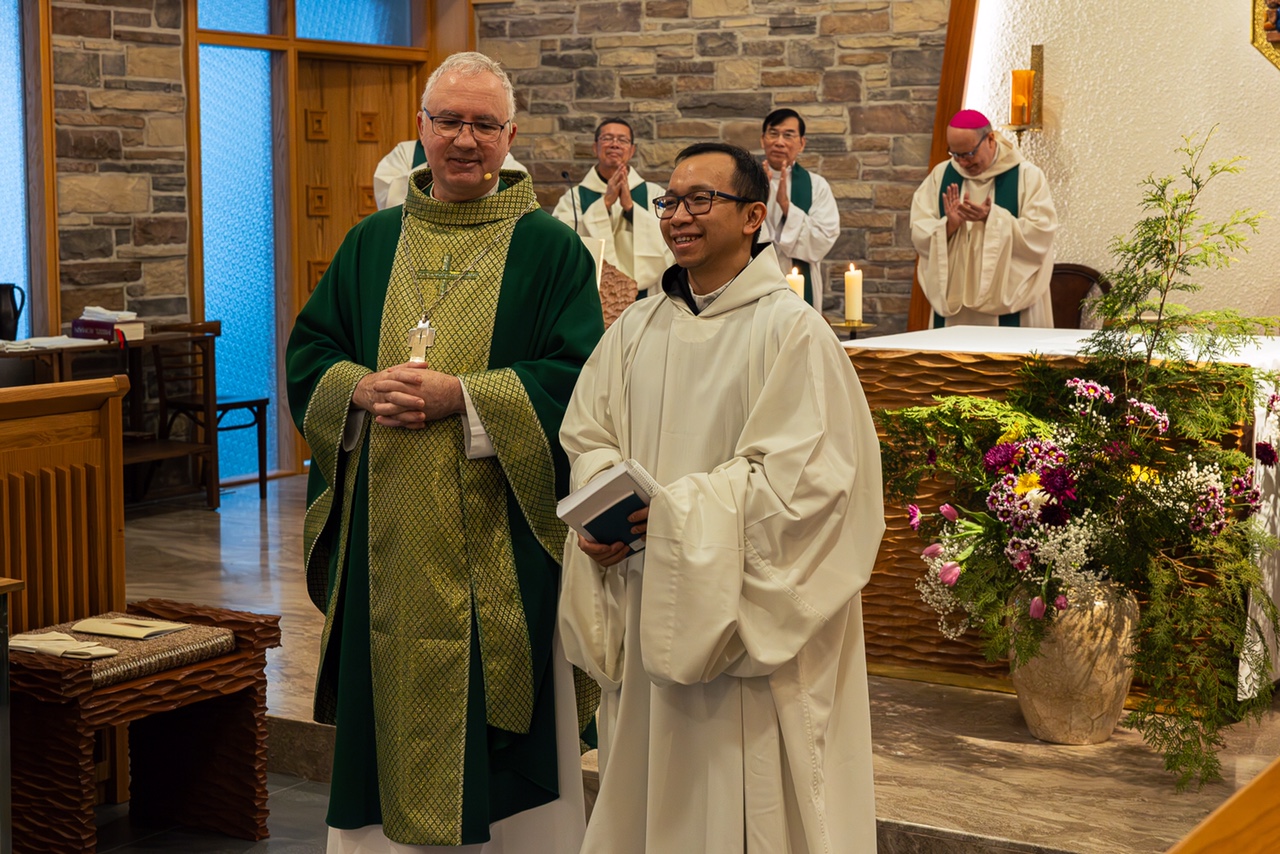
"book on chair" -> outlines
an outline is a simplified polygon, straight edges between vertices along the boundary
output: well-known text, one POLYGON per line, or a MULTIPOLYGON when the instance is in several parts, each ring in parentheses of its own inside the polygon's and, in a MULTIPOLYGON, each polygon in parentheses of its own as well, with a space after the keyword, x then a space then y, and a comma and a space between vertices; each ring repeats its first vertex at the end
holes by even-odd
POLYGON ((141 640, 167 634, 189 628, 190 624, 122 616, 114 617, 98 617, 81 620, 72 626, 72 631, 101 635, 141 640))
POLYGON ((590 542, 608 544, 626 541, 632 554, 645 548, 645 540, 631 533, 632 523, 628 521, 628 516, 640 509, 647 506, 660 487, 636 461, 628 459, 618 463, 557 503, 557 516, 590 542))

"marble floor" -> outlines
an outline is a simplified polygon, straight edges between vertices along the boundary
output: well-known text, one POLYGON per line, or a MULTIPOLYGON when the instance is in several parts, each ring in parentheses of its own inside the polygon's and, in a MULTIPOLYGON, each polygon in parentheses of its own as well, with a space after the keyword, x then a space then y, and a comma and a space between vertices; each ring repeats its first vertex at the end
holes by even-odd
MULTIPOLYGON (((1280 754, 1280 701, 1260 726, 1239 725, 1228 733, 1223 759, 1225 781, 1178 795, 1158 756, 1132 731, 1120 730, 1103 746, 1072 747, 1044 744, 1029 736, 1013 696, 874 676, 870 681, 880 854, 1057 854, 1162 853, 1280 754)), ((224 492, 220 511, 207 511, 200 498, 130 508, 126 516, 127 589, 130 600, 155 596, 282 615, 283 646, 269 654, 268 706, 272 719, 272 756, 311 750, 311 772, 290 771, 315 780, 327 779, 325 730, 308 722, 322 618, 307 599, 301 568, 301 536, 305 480, 295 477, 271 481, 266 502, 259 502, 254 484, 224 492)), ((305 791, 312 822, 322 819, 313 797, 322 797, 322 788, 305 791)), ((269 850, 264 848, 230 847, 198 850, 269 850)), ((160 845, 146 850, 196 850, 160 845)), ((278 808, 292 809, 285 798, 278 808)))

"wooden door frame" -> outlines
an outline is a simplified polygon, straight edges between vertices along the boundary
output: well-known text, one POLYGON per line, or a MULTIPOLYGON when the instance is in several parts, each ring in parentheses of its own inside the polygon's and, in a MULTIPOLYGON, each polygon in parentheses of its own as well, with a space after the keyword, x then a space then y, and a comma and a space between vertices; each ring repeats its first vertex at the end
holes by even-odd
POLYGON ((198 27, 197 0, 184 0, 184 41, 187 95, 187 159, 189 190, 188 296, 192 320, 204 320, 204 299, 199 114, 199 47, 209 44, 271 51, 275 240, 277 386, 274 390, 276 415, 272 428, 276 432, 278 473, 301 473, 308 453, 289 412, 283 356, 299 305, 296 278, 302 266, 297 212, 305 208, 305 188, 296 171, 299 167, 294 152, 301 133, 296 113, 299 58, 303 57, 409 65, 411 69, 411 113, 417 112, 417 99, 430 69, 451 53, 475 48, 475 17, 469 0, 414 0, 411 25, 417 35, 414 46, 406 47, 333 42, 297 38, 293 0, 271 0, 272 34, 262 35, 203 30, 198 27))
MULTIPOLYGON (((948 157, 946 137, 946 129, 951 117, 963 107, 978 4, 979 0, 951 0, 941 76, 936 104, 929 166, 930 170, 948 157)), ((931 328, 932 309, 919 284, 919 262, 913 281, 909 305, 907 331, 916 331, 931 328)))

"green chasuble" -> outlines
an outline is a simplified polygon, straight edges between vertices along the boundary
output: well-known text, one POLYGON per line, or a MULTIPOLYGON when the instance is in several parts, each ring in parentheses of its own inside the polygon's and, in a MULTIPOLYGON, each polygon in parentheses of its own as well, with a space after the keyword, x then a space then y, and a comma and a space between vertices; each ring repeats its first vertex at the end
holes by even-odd
POLYGON ((460 205, 437 202, 426 194, 431 172, 415 172, 404 206, 372 214, 350 231, 296 323, 287 352, 288 390, 293 415, 313 451, 304 546, 310 596, 326 614, 316 698, 316 719, 338 724, 328 824, 345 829, 380 823, 389 839, 408 844, 461 845, 487 841, 491 822, 554 800, 558 794, 551 656, 560 558, 566 531, 554 514, 554 502, 568 490, 567 464, 557 440, 560 421, 580 369, 604 330, 592 258, 573 231, 539 209, 527 174, 503 171, 499 193, 460 205), (497 453, 492 459, 466 460, 460 418, 452 415, 417 430, 379 427, 368 414, 352 451, 343 450, 352 390, 364 375, 408 361, 407 335, 425 309, 439 333, 427 357, 432 368, 461 377, 497 453))

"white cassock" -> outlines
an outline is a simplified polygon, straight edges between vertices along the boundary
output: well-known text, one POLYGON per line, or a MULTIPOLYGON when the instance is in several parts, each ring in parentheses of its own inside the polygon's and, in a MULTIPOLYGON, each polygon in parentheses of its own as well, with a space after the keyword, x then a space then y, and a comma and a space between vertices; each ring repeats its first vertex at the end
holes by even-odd
POLYGON ((664 295, 634 304, 611 326, 581 373, 560 432, 577 488, 622 458, 635 458, 663 485, 650 508, 646 550, 604 570, 567 541, 560 605, 560 632, 567 656, 602 684, 600 786, 583 854, 870 854, 876 847, 872 760, 860 592, 869 577, 884 528, 879 448, 870 413, 854 370, 827 324, 790 291, 767 245, 749 266, 697 316, 680 297, 664 295))
POLYGON ((841 233, 839 211, 829 184, 824 178, 810 171, 812 190, 812 203, 808 212, 802 211, 797 205, 791 204, 785 223, 783 223, 781 209, 776 200, 780 177, 775 173, 771 179, 765 229, 761 235, 761 240, 771 240, 777 253, 780 269, 785 274, 791 272, 793 258, 810 264, 814 306, 821 314, 826 283, 821 264, 841 233))
MULTIPOLYGON (((388 154, 384 156, 375 169, 373 184, 376 204, 379 210, 402 204, 407 196, 408 178, 413 170, 414 150, 418 140, 412 139, 397 144, 388 154)), ((516 160, 508 153, 500 168, 504 170, 515 170, 527 172, 527 168, 516 160)), ((423 163, 417 168, 422 168, 427 164, 423 163)))
POLYGON ((1001 314, 1020 312, 1020 326, 1054 327, 1049 286, 1054 261, 1053 236, 1059 224, 1044 172, 1026 160, 1004 137, 997 134, 997 156, 982 174, 972 178, 957 166, 964 181, 960 193, 968 193, 971 201, 981 205, 994 191, 996 176, 1018 165, 1018 216, 993 203, 986 222, 964 222, 948 241, 945 216, 940 215, 939 195, 948 161, 938 164, 914 194, 911 213, 912 241, 920 257, 918 272, 921 287, 934 312, 946 318, 946 325, 997 325, 1001 314))
POLYGON ((647 182, 632 168, 628 175, 629 191, 643 183, 648 191, 646 206, 634 205, 631 222, 624 217, 621 202, 615 202, 611 210, 606 207, 603 197, 607 189, 607 183, 593 166, 580 185, 602 196, 583 209, 577 187, 570 188, 562 195, 553 212, 556 218, 574 228, 581 236, 604 240, 604 259, 623 273, 636 281, 640 298, 660 292, 661 275, 675 261, 662 236, 658 220, 652 206, 653 200, 666 193, 665 189, 651 182, 647 182))

